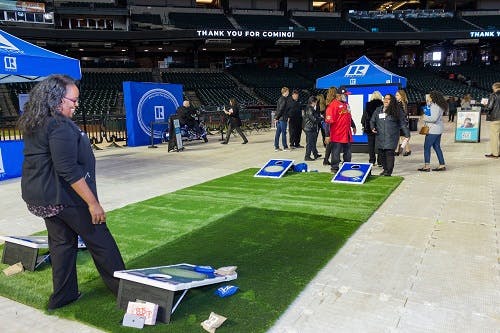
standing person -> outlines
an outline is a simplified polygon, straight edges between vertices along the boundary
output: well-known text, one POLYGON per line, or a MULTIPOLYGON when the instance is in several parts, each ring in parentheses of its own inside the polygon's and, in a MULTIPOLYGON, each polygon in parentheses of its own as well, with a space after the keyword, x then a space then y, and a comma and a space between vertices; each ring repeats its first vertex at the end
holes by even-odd
POLYGON ((379 175, 386 176, 391 176, 394 168, 395 154, 394 148, 397 144, 399 138, 400 130, 402 130, 407 141, 410 137, 410 132, 406 122, 404 119, 405 116, 403 111, 398 105, 396 101, 395 96, 388 94, 384 96, 383 105, 378 108, 373 114, 370 121, 370 127, 375 135, 376 133, 376 145, 379 151, 379 158, 382 162, 383 170, 379 175))
POLYGON ((229 98, 229 105, 228 109, 224 108, 224 112, 229 116, 229 126, 226 137, 226 140, 221 142, 221 144, 228 144, 232 131, 235 129, 243 140, 242 144, 248 143, 248 141, 240 126, 242 124, 241 120, 239 116, 239 106, 234 98, 229 98))
POLYGON ((201 137, 205 141, 203 142, 208 142, 207 134, 200 126, 199 122, 197 119, 197 113, 195 109, 191 107, 189 100, 184 100, 183 105, 178 107, 176 111, 179 117, 180 126, 186 126, 191 129, 201 137))
POLYGON ((379 157, 377 159, 377 150, 375 144, 376 134, 372 132, 372 129, 370 125, 370 121, 372 116, 376 109, 383 105, 383 98, 382 94, 378 91, 374 91, 371 95, 370 101, 366 103, 364 111, 361 120, 363 126, 363 130, 367 137, 368 142, 369 162, 373 164, 377 163, 378 166, 382 166, 382 163, 379 157))
POLYGON ((423 119, 425 123, 429 128, 429 131, 424 140, 424 167, 418 169, 418 171, 429 172, 430 170, 430 163, 431 147, 435 150, 440 165, 436 168, 432 169, 434 171, 445 171, 446 169, 444 157, 440 145, 442 134, 444 130, 444 126, 442 118, 447 109, 448 105, 442 94, 436 91, 431 91, 428 98, 427 102, 430 107, 430 115, 423 114, 423 119))
POLYGON ((331 171, 335 173, 339 170, 340 156, 340 152, 343 151, 343 162, 350 162, 352 155, 351 149, 352 135, 356 133, 356 128, 350 112, 350 108, 346 100, 349 92, 342 88, 336 96, 336 99, 331 102, 327 108, 325 120, 330 126, 330 141, 332 145, 331 171))
MULTIPOLYGON (((395 97, 398 104, 401 109, 403 110, 407 127, 409 127, 408 99, 406 93, 404 90, 401 89, 396 92, 395 97)), ((400 130, 400 136, 396 154, 397 155, 403 154, 403 156, 407 156, 411 155, 411 151, 409 141, 408 143, 405 139, 404 131, 400 130), (402 143, 406 142, 404 149, 401 149, 402 143)))
POLYGON ((78 104, 79 90, 72 78, 62 75, 52 75, 39 83, 33 88, 19 120, 19 127, 24 137, 24 157, 21 183, 22 197, 27 204, 28 210, 35 215, 44 218, 47 230, 52 269, 53 291, 48 304, 48 309, 56 309, 77 300, 81 295, 78 289, 76 263, 78 248, 78 234, 82 237, 106 286, 116 295, 118 292, 119 280, 113 277, 114 271, 126 269, 117 245, 106 224, 106 214, 98 199, 95 172, 95 159, 89 139, 75 124, 71 119, 78 104))
POLYGON ((287 151, 288 149, 286 134, 287 128, 289 100, 288 102, 289 90, 288 86, 281 89, 281 95, 277 102, 277 107, 275 116, 276 128, 275 140, 274 141, 275 151, 279 151, 282 150, 279 145, 279 139, 281 135, 281 142, 282 140, 283 151, 287 151))
POLYGON ((337 91, 336 87, 330 87, 327 91, 327 93, 325 102, 327 106, 326 107, 324 115, 323 114, 322 124, 325 134, 323 141, 325 148, 325 156, 323 161, 323 165, 331 165, 330 161, 329 161, 332 149, 333 144, 330 140, 330 124, 326 122, 326 114, 331 114, 334 104, 330 104, 337 99, 337 91))
POLYGON ((486 120, 490 122, 490 145, 491 153, 485 155, 485 157, 490 158, 498 158, 500 155, 500 150, 499 146, 500 142, 500 82, 495 82, 492 87, 493 93, 489 97, 488 102, 485 108, 487 115, 486 120))
POLYGON ((447 102, 448 104, 448 122, 454 122, 455 117, 457 113, 457 102, 455 98, 456 97, 450 96, 452 97, 449 97, 447 102))
POLYGON ((326 130, 325 132, 324 120, 326 109, 327 104, 324 95, 320 93, 316 97, 318 105, 317 109, 316 111, 320 113, 321 120, 320 124, 318 124, 322 137, 322 141, 325 148, 326 148, 327 143, 325 141, 326 136, 327 138, 326 130))
POLYGON ((461 103, 461 110, 463 111, 470 110, 472 109, 471 104, 471 102, 472 98, 470 94, 467 94, 462 98, 461 103))
POLYGON ((316 147, 318 132, 319 114, 316 110, 317 106, 317 98, 314 96, 310 96, 308 100, 306 108, 304 112, 303 121, 303 128, 306 135, 306 144, 305 161, 314 161, 319 154, 316 147), (314 158, 311 157, 311 152, 314 156, 314 158))
POLYGON ((299 90, 293 90, 291 97, 289 109, 289 123, 290 145, 291 148, 304 148, 300 144, 302 128, 302 121, 303 123, 302 114, 302 110, 299 99, 299 90))

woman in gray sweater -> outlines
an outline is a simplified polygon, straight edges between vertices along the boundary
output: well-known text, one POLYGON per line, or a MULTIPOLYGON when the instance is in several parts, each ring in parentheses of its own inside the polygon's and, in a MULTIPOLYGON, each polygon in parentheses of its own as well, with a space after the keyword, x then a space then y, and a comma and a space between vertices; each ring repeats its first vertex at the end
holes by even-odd
POLYGON ((427 101, 430 107, 430 115, 423 114, 423 119, 425 123, 429 128, 429 132, 426 136, 424 142, 424 166, 417 171, 430 172, 430 163, 431 147, 435 150, 440 165, 436 168, 432 169, 434 171, 445 171, 446 169, 444 157, 440 146, 441 138, 444 128, 442 117, 448 108, 448 104, 442 94, 437 91, 431 91, 427 101))

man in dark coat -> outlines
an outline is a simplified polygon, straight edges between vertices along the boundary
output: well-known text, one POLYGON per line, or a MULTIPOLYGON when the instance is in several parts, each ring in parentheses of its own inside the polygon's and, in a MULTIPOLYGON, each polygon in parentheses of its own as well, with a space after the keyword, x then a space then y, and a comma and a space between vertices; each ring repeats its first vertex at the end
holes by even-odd
POLYGON ((304 148, 300 144, 301 135, 302 129, 302 110, 301 105, 299 101, 299 91, 295 89, 292 93, 292 97, 290 101, 289 111, 289 124, 290 146, 293 148, 304 148))

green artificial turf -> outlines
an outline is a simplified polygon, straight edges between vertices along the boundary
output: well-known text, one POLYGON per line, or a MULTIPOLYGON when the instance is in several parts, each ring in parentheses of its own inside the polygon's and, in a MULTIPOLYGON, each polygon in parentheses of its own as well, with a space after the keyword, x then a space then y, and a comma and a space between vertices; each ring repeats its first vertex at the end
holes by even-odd
MULTIPOLYGON (((281 179, 253 178, 256 168, 244 171, 118 209, 107 214, 108 223, 122 252, 127 268, 138 268, 183 263, 217 266, 238 265, 238 279, 227 283, 240 287, 239 292, 228 298, 219 298, 213 294, 220 284, 190 290, 174 314, 170 325, 160 324, 145 329, 152 332, 201 332, 200 324, 213 311, 229 318, 216 332, 265 332, 360 225, 365 222, 401 181, 401 177, 370 177, 364 185, 331 184, 331 173, 292 173, 281 179)), ((77 320, 113 332, 127 332, 136 330, 119 325, 125 311, 116 308, 116 299, 104 288, 87 251, 79 253, 78 272, 80 288, 84 295, 79 301, 54 312, 59 316, 77 320)), ((0 294, 43 310, 52 289, 50 266, 46 265, 35 272, 27 272, 9 277, 0 276, 0 294)), ((0 265, 2 269, 8 265, 0 265)))

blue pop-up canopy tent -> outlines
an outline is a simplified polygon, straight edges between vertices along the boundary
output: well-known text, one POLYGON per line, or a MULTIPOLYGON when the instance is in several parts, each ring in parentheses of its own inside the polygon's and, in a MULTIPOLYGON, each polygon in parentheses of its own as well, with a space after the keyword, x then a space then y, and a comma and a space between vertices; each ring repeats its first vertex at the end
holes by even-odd
POLYGON ((38 81, 52 74, 66 74, 76 80, 81 79, 81 72, 79 60, 62 55, 45 49, 32 44, 0 30, 0 56, 3 60, 0 66, 0 83, 4 83, 34 81, 38 81))
POLYGON ((365 56, 362 56, 350 64, 328 75, 321 77, 316 80, 316 88, 323 89, 327 89, 333 86, 335 87, 361 85, 375 85, 396 83, 400 84, 402 88, 406 87, 406 78, 393 73, 378 65, 365 56))
MULTIPOLYGON (((0 83, 5 83, 39 81, 52 74, 65 74, 76 80, 81 79, 81 72, 79 60, 64 56, 39 47, 0 30, 0 57, 1 61, 0 70, 0 83)), ((21 175, 23 140, 9 140, 7 141, 0 141, 0 180, 17 177, 21 175)))

